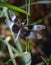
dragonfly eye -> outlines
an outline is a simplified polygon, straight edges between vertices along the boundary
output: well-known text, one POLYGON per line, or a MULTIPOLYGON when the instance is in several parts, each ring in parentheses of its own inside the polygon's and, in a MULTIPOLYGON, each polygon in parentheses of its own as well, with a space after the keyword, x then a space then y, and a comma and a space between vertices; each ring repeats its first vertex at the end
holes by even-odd
POLYGON ((12 28, 12 30, 14 33, 18 33, 18 32, 20 28, 17 24, 14 24, 12 28))

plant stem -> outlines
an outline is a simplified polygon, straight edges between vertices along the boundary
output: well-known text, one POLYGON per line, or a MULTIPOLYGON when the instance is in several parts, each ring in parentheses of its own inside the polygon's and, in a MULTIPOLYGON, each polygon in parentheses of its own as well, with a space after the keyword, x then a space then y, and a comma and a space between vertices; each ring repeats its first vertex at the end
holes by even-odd
MULTIPOLYGON (((30 13, 30 0, 26 0, 26 8, 27 13, 31 14, 30 13), (28 3, 29 5, 28 7, 27 5, 28 3)), ((30 47, 29 40, 27 40, 26 45, 26 51, 29 52, 30 51, 30 47)), ((27 15, 26 17, 27 21, 27 25, 28 25, 30 20, 30 16, 27 15)))
MULTIPOLYGON (((36 2, 32 2, 30 5, 42 4, 51 4, 51 1, 40 1, 36 2)), ((29 2, 27 5, 23 5, 19 7, 21 8, 25 8, 23 7, 29 6, 29 2)))
MULTIPOLYGON (((27 13, 30 14, 30 0, 26 0, 26 9, 27 13), (29 4, 29 6, 27 6, 28 2, 29 4)), ((28 25, 30 20, 30 16, 27 15, 26 20, 27 18, 27 25, 28 25)))

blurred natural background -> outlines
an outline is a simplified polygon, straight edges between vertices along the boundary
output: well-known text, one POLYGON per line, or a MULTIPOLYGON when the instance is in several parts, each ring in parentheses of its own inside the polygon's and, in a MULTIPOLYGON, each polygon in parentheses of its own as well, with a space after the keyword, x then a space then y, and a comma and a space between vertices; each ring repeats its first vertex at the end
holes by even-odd
MULTIPOLYGON (((46 27, 46 29, 41 30, 37 30, 34 32, 35 31, 31 32, 33 31, 28 31, 23 29, 22 33, 20 35, 19 40, 18 38, 20 45, 21 43, 22 49, 23 47, 23 52, 27 51, 26 50, 26 37, 30 36, 29 37, 30 41, 30 51, 31 55, 32 59, 31 57, 32 60, 31 65, 41 65, 41 64, 37 64, 40 62, 45 62, 45 64, 42 64, 43 65, 48 65, 47 62, 48 64, 48 60, 50 56, 51 52, 51 4, 34 4, 30 6, 30 24, 32 24, 37 25, 35 24, 40 25, 45 25, 46 27), (31 33, 33 34, 30 34, 31 33)), ((9 37, 9 42, 15 49, 16 47, 13 40, 11 36, 12 34, 9 29, 5 22, 6 17, 5 19, 5 17, 0 17, 0 38, 2 38, 4 40, 8 39, 6 38, 9 37)), ((1 42, 0 43, 0 65, 4 65, 5 62, 9 60, 7 59, 11 59, 10 58, 7 46, 1 42)), ((26 10, 26 7, 23 7, 24 4, 25 6, 26 0, 7 0, 7 4, 8 3, 15 6, 20 8, 26 10)), ((16 16, 15 22, 17 25, 17 20, 20 25, 23 21, 24 22, 26 23, 26 15, 21 13, 18 13, 14 11, 14 12, 16 16)), ((21 65, 21 59, 18 55, 13 52, 14 57, 16 57, 16 63, 18 63, 18 65, 21 65)), ((17 28, 13 28, 13 31, 16 37, 19 27, 19 25, 17 28)), ((40 1, 42 0, 31 0, 31 3, 40 1)), ((32 30, 33 26, 29 26, 29 30, 32 30)), ((6 65, 13 65, 11 61, 6 65)), ((50 1, 51 1, 51 0, 47 0, 50 1)), ((9 13, 8 14, 9 16, 9 13)))

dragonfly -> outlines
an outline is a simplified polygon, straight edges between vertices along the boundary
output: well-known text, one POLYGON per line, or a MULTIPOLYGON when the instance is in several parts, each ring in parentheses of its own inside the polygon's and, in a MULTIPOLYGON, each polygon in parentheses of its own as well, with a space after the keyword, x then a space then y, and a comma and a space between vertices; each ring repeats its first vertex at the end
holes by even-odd
POLYGON ((16 18, 16 16, 12 10, 9 10, 9 16, 10 16, 10 18, 12 20, 12 24, 9 25, 12 25, 11 27, 12 27, 12 30, 14 33, 17 33, 17 35, 15 41, 17 41, 19 36, 21 37, 27 37, 29 35, 30 32, 34 32, 40 30, 46 29, 46 26, 45 25, 33 25, 33 24, 28 24, 27 26, 26 21, 22 22, 18 19, 18 22, 17 23, 14 23, 15 20, 16 18), (13 24, 13 25, 12 24, 13 24))

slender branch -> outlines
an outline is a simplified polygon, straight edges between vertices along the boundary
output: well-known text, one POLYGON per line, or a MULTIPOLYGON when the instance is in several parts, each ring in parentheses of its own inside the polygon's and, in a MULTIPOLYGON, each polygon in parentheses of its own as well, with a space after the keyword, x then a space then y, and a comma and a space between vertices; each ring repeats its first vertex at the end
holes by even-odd
POLYGON ((47 65, 48 65, 48 63, 42 55, 41 58, 46 64, 47 65))

